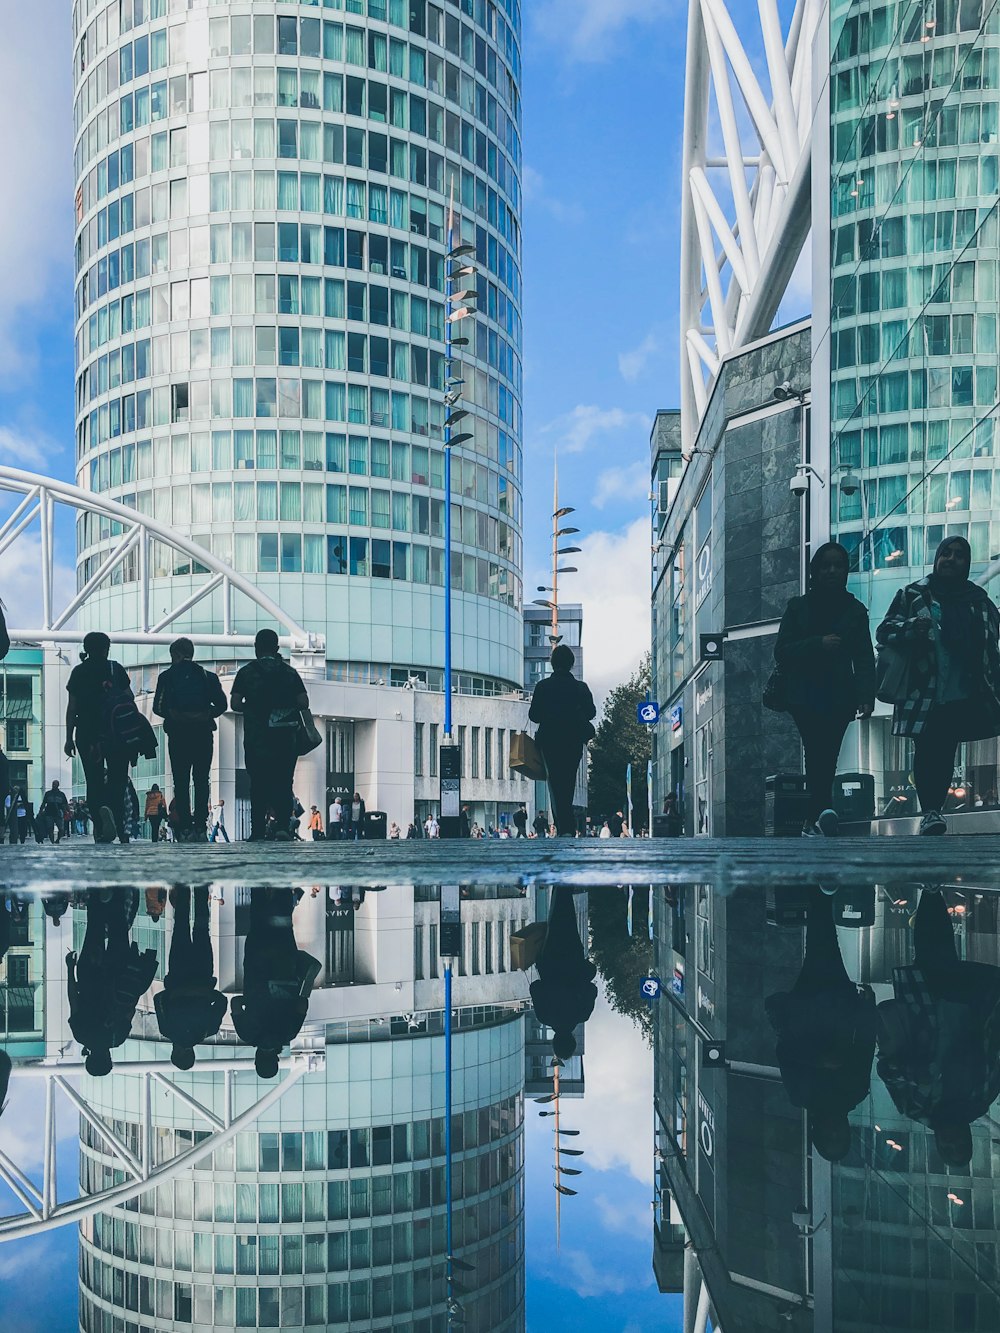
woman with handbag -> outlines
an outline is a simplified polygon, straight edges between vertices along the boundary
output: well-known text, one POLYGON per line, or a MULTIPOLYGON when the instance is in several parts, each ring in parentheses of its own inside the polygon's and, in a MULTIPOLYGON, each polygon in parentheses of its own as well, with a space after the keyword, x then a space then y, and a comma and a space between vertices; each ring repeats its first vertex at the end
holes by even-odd
POLYGON ((839 818, 830 806, 838 756, 848 726, 853 719, 871 717, 875 694, 874 660, 866 607, 846 590, 850 559, 845 548, 832 541, 821 546, 810 561, 808 593, 790 600, 781 621, 774 652, 776 671, 767 689, 772 699, 777 688, 781 710, 791 713, 803 742, 807 794, 807 814, 803 837, 836 836, 839 818))
POLYGON ((596 735, 591 721, 597 712, 589 687, 571 674, 576 657, 568 646, 559 643, 553 650, 551 656, 552 673, 535 685, 528 718, 539 725, 535 740, 545 763, 557 835, 573 837, 576 833, 573 797, 577 773, 585 745, 596 735))
POLYGON ((970 581, 971 549, 964 537, 953 537, 943 540, 936 552, 932 574, 898 591, 875 636, 880 646, 880 677, 887 681, 898 661, 901 656, 905 670, 890 692, 880 685, 880 698, 890 693, 894 703, 893 734, 914 737, 914 778, 921 810, 920 835, 944 835, 947 827, 942 811, 951 785, 958 743, 1000 736, 1000 612, 983 588, 970 581))

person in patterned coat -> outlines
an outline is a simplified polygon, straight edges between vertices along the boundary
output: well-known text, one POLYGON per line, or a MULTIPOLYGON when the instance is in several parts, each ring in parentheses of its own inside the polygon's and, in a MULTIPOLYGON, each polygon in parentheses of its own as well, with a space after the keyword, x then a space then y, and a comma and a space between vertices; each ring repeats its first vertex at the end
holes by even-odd
POLYGON ((952 780, 958 743, 1000 736, 1000 612, 983 588, 970 581, 971 549, 964 537, 949 537, 937 547, 932 574, 898 591, 876 634, 877 644, 900 650, 908 660, 903 700, 894 705, 893 734, 914 738, 914 778, 922 815, 919 831, 922 835, 945 833, 947 827, 942 811, 952 780))

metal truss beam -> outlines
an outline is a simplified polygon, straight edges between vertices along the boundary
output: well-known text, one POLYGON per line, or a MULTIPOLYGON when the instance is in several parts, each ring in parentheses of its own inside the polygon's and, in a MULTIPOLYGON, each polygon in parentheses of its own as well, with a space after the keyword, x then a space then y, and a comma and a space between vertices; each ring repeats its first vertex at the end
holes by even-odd
POLYGON ((722 360, 769 330, 809 231, 812 97, 811 60, 821 0, 797 0, 787 34, 783 40, 776 0, 758 0, 755 49, 763 48, 768 88, 764 89, 723 0, 689 0, 683 155, 681 261, 681 396, 683 451, 691 451, 722 360))
MULTIPOLYGON (((0 491, 23 496, 0 527, 0 556, 39 519, 39 587, 41 591, 41 625, 9 628, 10 637, 14 642, 77 643, 81 634, 65 627, 80 610, 136 552, 135 568, 140 622, 133 631, 115 633, 115 642, 144 645, 170 644, 177 634, 166 632, 168 627, 217 590, 223 594, 222 633, 187 632, 198 645, 244 647, 253 643, 253 633, 234 633, 233 596, 239 592, 286 631, 279 638, 283 648, 318 653, 325 649, 325 637, 306 630, 247 578, 183 534, 145 514, 72 484, 7 466, 0 466, 0 491), (61 609, 55 609, 55 506, 59 504, 83 513, 94 513, 120 524, 124 530, 90 578, 61 609), (154 539, 203 567, 209 577, 152 624, 150 616, 152 573, 148 547, 154 539)), ((162 587, 157 587, 157 599, 162 599, 162 587)))
POLYGON ((0 1177, 26 1211, 0 1218, 0 1242, 54 1229, 119 1205, 184 1173, 251 1125, 306 1073, 321 1071, 325 1065, 325 1052, 297 1052, 281 1061, 282 1076, 239 1115, 232 1115, 234 1075, 242 1072, 256 1077, 252 1058, 209 1061, 202 1068, 224 1076, 223 1114, 221 1118, 167 1076, 178 1072, 169 1061, 143 1061, 121 1066, 116 1074, 142 1078, 142 1140, 136 1156, 67 1078, 85 1073, 85 1063, 78 1061, 47 1062, 15 1068, 11 1082, 26 1078, 45 1079, 46 1093, 41 1183, 0 1151, 0 1177), (127 1177, 121 1184, 59 1203, 56 1185, 56 1096, 58 1091, 84 1119, 127 1177), (154 1084, 170 1093, 186 1110, 201 1118, 209 1130, 208 1138, 163 1163, 155 1163, 152 1117, 152 1089, 154 1084))

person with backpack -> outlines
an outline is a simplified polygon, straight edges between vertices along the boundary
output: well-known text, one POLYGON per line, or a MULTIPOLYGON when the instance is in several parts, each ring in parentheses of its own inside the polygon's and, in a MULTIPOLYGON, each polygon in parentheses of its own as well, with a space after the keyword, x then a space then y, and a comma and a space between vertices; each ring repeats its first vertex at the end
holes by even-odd
POLYGON ((62 791, 58 780, 54 780, 50 788, 45 793, 42 800, 40 812, 44 821, 46 834, 53 843, 57 843, 62 836, 65 815, 68 807, 68 800, 62 791))
POLYGON ((207 837, 206 826, 210 811, 210 772, 214 748, 215 719, 227 711, 226 698, 218 676, 194 661, 194 645, 188 637, 181 637, 170 646, 171 666, 160 674, 153 703, 153 712, 163 717, 179 818, 178 840, 204 842, 207 837), (191 805, 192 777, 194 788, 194 814, 191 805))
POLYGON ((231 691, 231 708, 244 716, 244 751, 250 786, 251 818, 250 842, 266 839, 266 822, 269 809, 275 816, 275 840, 289 841, 293 806, 292 784, 298 753, 298 734, 301 724, 301 711, 309 707, 307 691, 297 672, 278 655, 278 635, 272 629, 261 629, 255 639, 256 660, 243 666, 237 674, 231 691))
POLYGON ((18 842, 23 845, 26 841, 29 830, 34 827, 34 816, 33 803, 29 802, 19 787, 7 799, 7 825, 10 845, 14 845, 18 842))
POLYGON ((571 674, 576 657, 566 644, 557 644, 551 655, 552 673, 535 684, 528 719, 538 724, 535 740, 545 764, 554 819, 558 835, 574 837, 576 833, 573 797, 577 774, 585 746, 596 734, 591 720, 597 714, 590 688, 571 674))
POLYGON ((164 796, 158 785, 154 783, 147 794, 145 802, 144 813, 145 819, 149 822, 151 831, 150 840, 154 843, 159 841, 161 825, 167 814, 167 809, 164 796))
POLYGON ((137 709, 127 673, 119 663, 110 659, 111 640, 101 631, 90 631, 84 639, 80 663, 72 670, 67 685, 66 740, 63 752, 71 758, 79 752, 87 783, 87 802, 95 822, 95 842, 110 843, 117 837, 124 846, 130 840, 125 821, 125 800, 129 766, 140 756, 155 757, 157 745, 150 723, 137 709))

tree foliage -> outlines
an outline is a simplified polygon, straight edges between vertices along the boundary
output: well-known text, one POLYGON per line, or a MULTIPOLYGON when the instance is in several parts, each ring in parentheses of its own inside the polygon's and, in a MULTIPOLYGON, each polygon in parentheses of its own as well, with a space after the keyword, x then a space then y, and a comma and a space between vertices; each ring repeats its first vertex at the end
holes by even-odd
POLYGON ((640 996, 640 978, 649 974, 653 960, 653 945, 649 938, 648 919, 651 892, 648 887, 634 889, 632 908, 633 927, 631 936, 628 931, 628 891, 620 886, 589 889, 588 898, 590 941, 590 955, 604 983, 608 1002, 615 1011, 630 1018, 651 1043, 652 1021, 649 1003, 640 996))
POLYGON ((632 764, 633 832, 646 825, 648 819, 647 762, 651 756, 651 738, 649 728, 637 721, 637 705, 646 699, 650 683, 650 657, 647 653, 632 677, 608 693, 595 739, 589 747, 588 802, 591 817, 597 825, 618 810, 626 811, 626 776, 628 764, 632 764))

